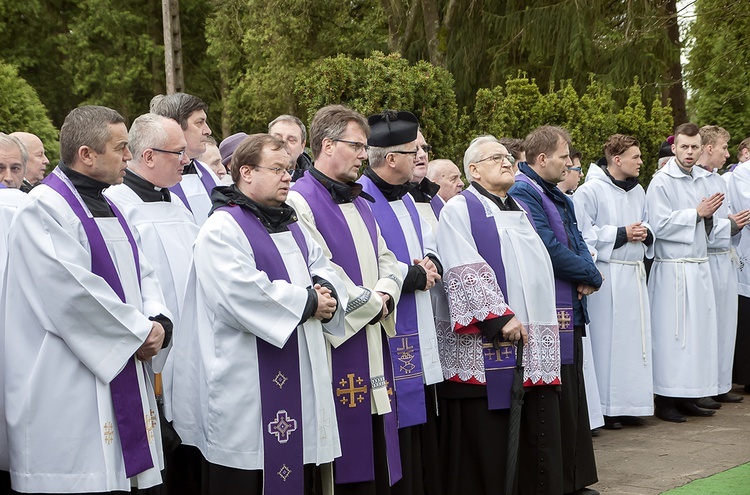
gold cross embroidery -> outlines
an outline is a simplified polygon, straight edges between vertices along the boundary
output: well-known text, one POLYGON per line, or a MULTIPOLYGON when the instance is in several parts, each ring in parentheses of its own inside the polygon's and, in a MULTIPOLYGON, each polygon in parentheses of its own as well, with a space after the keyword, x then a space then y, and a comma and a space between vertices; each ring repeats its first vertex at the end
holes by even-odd
POLYGON ((336 389, 336 395, 337 397, 341 396, 340 402, 344 405, 348 405, 348 407, 353 408, 357 407, 357 402, 364 402, 364 396, 367 392, 367 385, 362 385, 363 381, 362 377, 357 377, 356 381, 359 387, 355 387, 355 374, 352 373, 347 374, 348 382, 348 388, 344 388, 347 386, 347 379, 341 379, 339 383, 341 387, 336 389))

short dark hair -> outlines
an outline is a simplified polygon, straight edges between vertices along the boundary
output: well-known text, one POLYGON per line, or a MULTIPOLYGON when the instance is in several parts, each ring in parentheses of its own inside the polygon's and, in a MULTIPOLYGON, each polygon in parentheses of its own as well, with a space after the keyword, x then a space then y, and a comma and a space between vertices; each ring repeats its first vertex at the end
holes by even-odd
POLYGON ((367 138, 370 134, 370 127, 365 117, 352 109, 342 105, 328 105, 318 110, 313 118, 310 129, 311 143, 311 150, 313 154, 313 158, 317 158, 320 154, 322 150, 322 142, 324 138, 335 139, 340 139, 344 134, 347 126, 349 122, 355 122, 364 132, 367 138))
POLYGON ((571 144, 571 139, 567 131, 559 127, 546 125, 537 128, 527 135, 524 141, 524 145, 526 152, 527 163, 531 165, 535 164, 537 156, 543 153, 549 155, 553 153, 557 149, 558 143, 561 138, 569 145, 571 144))
POLYGON ((125 123, 125 120, 120 113, 110 108, 102 106, 82 106, 71 111, 66 117, 60 131, 60 149, 61 161, 68 166, 72 166, 76 161, 77 154, 81 146, 86 146, 99 153, 104 153, 111 134, 108 126, 112 124, 125 123))
POLYGON ((186 130, 188 126, 188 119, 194 112, 202 110, 208 113, 208 106, 199 97, 185 93, 174 93, 167 95, 158 95, 153 97, 150 103, 150 112, 172 119, 178 122, 183 130, 186 130))
POLYGON ((691 137, 699 135, 700 130, 696 124, 690 123, 683 123, 676 127, 674 131, 675 141, 677 136, 681 134, 687 136, 691 137))
POLYGON ((513 157, 517 160, 519 159, 520 153, 525 152, 524 141, 519 138, 509 138, 499 138, 499 143, 503 145, 513 157))
POLYGON ((623 154, 628 149, 634 146, 640 147, 639 141, 634 137, 621 134, 614 134, 608 138, 604 145, 604 151, 607 162, 607 164, 611 164, 613 157, 623 154))
POLYGON ((245 165, 255 167, 262 161, 264 148, 269 145, 272 151, 277 151, 286 147, 285 141, 268 134, 260 133, 247 136, 239 145, 232 155, 230 170, 232 179, 235 184, 239 182, 240 176, 240 168, 245 165))
POLYGON ((579 158, 577 159, 582 160, 583 156, 581 151, 577 149, 571 147, 569 150, 569 154, 572 161, 573 158, 579 158))

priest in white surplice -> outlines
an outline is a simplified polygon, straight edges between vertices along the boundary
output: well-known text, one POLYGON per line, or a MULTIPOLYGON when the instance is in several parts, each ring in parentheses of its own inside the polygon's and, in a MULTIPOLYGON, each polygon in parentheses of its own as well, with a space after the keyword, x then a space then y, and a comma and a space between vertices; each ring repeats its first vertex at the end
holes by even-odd
POLYGON ((445 268, 444 282, 449 301, 451 326, 440 328, 440 348, 445 382, 438 385, 441 415, 441 465, 446 491, 448 495, 501 493, 505 483, 511 382, 516 362, 516 342, 523 339, 526 343, 523 353, 525 394, 521 418, 518 481, 519 493, 558 494, 563 493, 562 454, 557 386, 560 382, 560 343, 555 303, 554 273, 549 255, 522 205, 506 192, 514 183, 511 157, 494 136, 482 136, 472 141, 464 156, 465 174, 472 181, 469 188, 449 201, 442 210, 437 232, 438 249, 445 268))
POLYGON ((37 493, 65 493, 129 491, 131 487, 147 488, 161 483, 162 456, 159 420, 153 391, 143 364, 155 356, 164 342, 165 328, 171 325, 157 278, 135 243, 133 232, 117 209, 104 199, 102 190, 123 180, 127 161, 131 158, 124 118, 109 108, 85 106, 73 110, 66 118, 60 131, 61 165, 30 193, 28 199, 18 210, 10 230, 7 281, 6 305, 14 311, 4 312, 5 332, 6 415, 9 435, 11 480, 15 491, 37 493))
POLYGON ((584 239, 596 256, 596 265, 602 274, 604 281, 600 290, 589 296, 589 309, 590 321, 588 334, 593 352, 593 357, 606 428, 618 429, 623 425, 641 426, 644 420, 637 417, 653 415, 653 389, 650 312, 643 259, 653 245, 654 237, 648 225, 643 222, 645 213, 645 192, 638 182, 638 176, 642 163, 638 140, 632 137, 615 133, 604 145, 606 165, 591 164, 584 183, 573 196, 578 224, 584 239))
POLYGON ((646 220, 656 236, 654 263, 648 280, 649 298, 651 306, 655 406, 655 415, 664 420, 674 422, 685 422, 683 414, 705 416, 713 415, 713 411, 697 407, 695 399, 718 394, 717 329, 716 307, 707 250, 709 237, 713 236, 717 218, 715 214, 724 200, 724 194, 711 191, 708 172, 695 166, 701 153, 701 139, 697 125, 687 123, 676 127, 673 148, 675 155, 653 178, 646 195, 646 220))
POLYGON ((206 151, 208 137, 212 134, 207 122, 207 113, 208 107, 201 99, 196 96, 184 93, 173 93, 166 95, 158 95, 153 98, 150 104, 150 112, 178 121, 183 131, 186 142, 186 153, 190 161, 183 170, 183 180, 171 187, 171 192, 179 197, 192 213, 198 225, 203 225, 211 210, 211 191, 221 182, 218 176, 206 165, 196 159, 206 151))
POLYGON ((329 337, 332 372, 342 450, 342 456, 335 461, 333 471, 335 494, 388 494, 391 486, 401 478, 397 423, 391 402, 393 374, 386 338, 395 334, 394 309, 399 300, 403 279, 396 257, 387 247, 370 207, 373 198, 362 191, 362 186, 354 182, 366 154, 369 125, 362 115, 342 105, 329 105, 318 110, 310 126, 311 146, 316 165, 295 182, 287 200, 295 209, 300 219, 323 248, 346 287, 349 300, 346 310, 346 333, 343 338, 329 337))
MULTIPOLYGON (((28 157, 26 148, 15 138, 0 132, 0 314, 6 314, 8 310, 4 305, 3 289, 7 256, 7 241, 10 224, 17 207, 26 196, 20 189, 24 182, 28 157)), ((10 491, 8 448, 4 411, 4 397, 0 394, 0 493, 6 493, 10 491)), ((2 356, 4 341, 2 330, 4 322, 0 317, 0 356, 2 356)), ((4 382, 4 370, 0 366, 0 388, 4 382)))
MULTIPOLYGON (((401 297, 396 309, 396 335, 388 340, 393 364, 400 446, 403 470, 398 493, 424 493, 426 480, 431 480, 439 476, 437 450, 425 451, 423 445, 437 446, 437 418, 434 405, 436 398, 433 385, 443 380, 440 363, 430 291, 440 279, 442 271, 430 223, 423 219, 411 194, 418 192, 410 181, 417 162, 420 158, 426 167, 426 154, 419 144, 418 119, 411 113, 388 110, 368 118, 371 129, 369 139, 368 166, 358 181, 364 191, 375 199, 371 207, 389 249, 396 255, 404 281, 401 297)), ((421 203, 427 206, 435 219, 429 203, 421 203)))
POLYGON ((341 453, 323 330, 342 336, 347 293, 320 247, 297 221, 295 211, 284 202, 289 191, 291 159, 283 141, 266 134, 258 134, 247 137, 233 154, 231 170, 235 185, 216 188, 213 194, 214 210, 196 239, 191 278, 195 276, 195 290, 187 293, 183 323, 172 350, 175 375, 173 401, 174 426, 185 444, 197 446, 204 456, 201 493, 205 495, 246 494, 311 494, 315 466, 330 462, 341 453))
MULTIPOLYGON (((736 257, 732 247, 733 240, 750 220, 750 212, 747 208, 735 210, 731 205, 731 196, 727 195, 725 200, 714 215, 714 228, 708 240, 708 254, 716 303, 718 356, 718 395, 712 398, 704 398, 697 402, 699 406, 718 409, 721 403, 736 403, 744 400, 741 395, 731 393, 732 385, 732 376, 738 315, 738 277, 736 257)), ((730 135, 724 128, 713 125, 701 127, 702 152, 697 164, 708 172, 709 193, 727 193, 727 181, 715 171, 722 169, 729 155, 728 146, 730 135)))
MULTIPOLYGON (((129 132, 129 145, 133 158, 129 163, 123 183, 106 189, 105 195, 115 203, 136 232, 136 240, 154 269, 161 285, 167 306, 172 314, 175 332, 179 331, 180 321, 192 255, 192 247, 199 230, 192 215, 179 198, 168 189, 181 181, 183 168, 190 162, 185 153, 186 143, 181 127, 173 120, 154 114, 145 114, 135 119, 129 132)), ((190 485, 198 484, 195 480, 200 471, 200 455, 195 448, 177 446, 178 440, 170 427, 163 429, 166 467, 164 484, 170 492, 190 494, 190 485), (193 459, 192 470, 187 465, 188 459, 193 459), (190 477, 185 475, 185 471, 192 472, 190 477)), ((152 361, 153 370, 156 374, 156 392, 163 405, 162 411, 168 421, 172 420, 171 408, 172 360, 167 361, 171 345, 161 351, 152 361)))

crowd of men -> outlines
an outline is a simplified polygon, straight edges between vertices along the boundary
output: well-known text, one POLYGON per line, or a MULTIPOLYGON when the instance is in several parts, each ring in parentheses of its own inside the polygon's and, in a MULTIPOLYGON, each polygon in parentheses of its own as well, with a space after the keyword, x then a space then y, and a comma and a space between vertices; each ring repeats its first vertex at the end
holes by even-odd
POLYGON ((0 484, 10 493, 291 494, 598 494, 591 427, 642 426, 644 415, 684 423, 686 415, 709 416, 725 402, 740 402, 731 384, 750 385, 749 361, 735 358, 750 347, 750 276, 745 268, 750 250, 750 139, 740 144, 740 164, 721 177, 730 136, 722 127, 681 124, 659 153, 666 158, 646 192, 639 182, 641 153, 637 139, 616 133, 603 144, 603 158, 589 167, 582 185, 581 157, 564 128, 541 126, 522 139, 477 136, 465 151, 462 170, 449 159, 430 159, 429 133, 410 112, 387 110, 367 118, 342 104, 323 107, 313 117, 309 132, 298 118, 285 114, 271 121, 266 134, 235 134, 215 143, 203 100, 178 92, 153 98, 149 113, 137 117, 129 128, 117 110, 88 105, 69 112, 60 131, 60 163, 47 177, 44 145, 33 133, 0 134, 0 331, 1 371, 0 484))

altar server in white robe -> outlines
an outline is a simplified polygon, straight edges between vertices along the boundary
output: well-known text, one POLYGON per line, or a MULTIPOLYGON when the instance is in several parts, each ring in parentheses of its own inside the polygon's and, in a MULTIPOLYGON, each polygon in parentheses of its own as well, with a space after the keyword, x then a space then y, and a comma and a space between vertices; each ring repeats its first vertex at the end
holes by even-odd
MULTIPOLYGON (((17 139, 0 132, 0 314, 6 314, 7 310, 4 305, 3 289, 7 256, 7 241, 10 224, 17 207, 26 196, 20 189, 24 180, 28 155, 23 145, 17 139)), ((9 492, 10 486, 7 433, 5 425, 4 406, 4 397, 0 393, 0 493, 9 492)), ((0 318, 0 357, 4 346, 4 339, 2 335, 3 322, 0 318)), ((0 388, 4 382, 4 370, 0 366, 0 388)))
POLYGON ((676 127, 673 148, 675 155, 653 178, 646 195, 646 220, 655 235, 655 258, 648 282, 652 330, 655 407, 655 415, 664 420, 674 422, 685 422, 683 414, 706 416, 713 415, 713 411, 695 406, 695 399, 716 395, 718 391, 718 363, 716 302, 713 296, 714 291, 708 259, 708 241, 716 227, 716 212, 724 201, 724 193, 712 192, 708 178, 710 174, 701 168, 694 166, 701 152, 701 139, 697 125, 687 123, 676 127))
POLYGON ((619 429, 624 425, 641 426, 644 420, 637 417, 653 415, 653 375, 652 368, 650 311, 643 258, 648 254, 653 257, 654 234, 645 222, 645 192, 637 181, 642 163, 638 140, 630 136, 615 134, 608 139, 604 146, 606 162, 603 166, 591 163, 584 183, 573 196, 578 225, 589 248, 596 253, 596 264, 605 279, 599 291, 589 296, 590 314, 589 335, 606 428, 619 429))
POLYGON ((188 292, 181 331, 177 334, 173 351, 175 377, 173 402, 174 426, 185 444, 197 446, 205 457, 201 493, 207 495, 236 493, 259 494, 282 494, 311 493, 315 466, 330 462, 341 454, 323 331, 343 335, 346 292, 320 247, 297 221, 295 211, 285 203, 290 183, 291 158, 282 141, 265 133, 248 136, 234 153, 231 170, 235 184, 214 189, 214 211, 198 234, 191 273, 197 290, 188 292))
POLYGON ((390 494, 390 486, 400 481, 401 473, 396 415, 391 403, 393 374, 386 338, 395 334, 394 309, 400 298, 403 277, 394 253, 388 249, 369 205, 373 200, 355 181, 366 154, 369 124, 362 115, 342 105, 329 105, 317 111, 310 127, 311 145, 315 165, 295 182, 287 202, 295 208, 300 221, 322 247, 345 285, 349 300, 346 310, 346 334, 342 337, 328 336, 330 357, 342 451, 342 456, 334 462, 333 471, 325 472, 324 482, 333 481, 336 495, 390 494))
POLYGON ((6 307, 13 310, 5 312, 5 399, 10 448, 10 469, 13 489, 22 493, 65 493, 129 491, 131 487, 146 488, 161 483, 162 456, 160 427, 154 394, 143 365, 163 347, 166 326, 172 326, 155 273, 135 244, 133 233, 120 213, 101 195, 104 188, 122 181, 130 155, 124 118, 110 108, 83 106, 69 113, 60 131, 61 165, 30 193, 28 199, 18 210, 10 230, 7 281, 6 307))
POLYGON ((183 180, 171 187, 171 192, 179 197, 192 213, 198 226, 203 225, 211 210, 211 190, 222 182, 212 169, 196 159, 205 152, 211 130, 207 122, 207 114, 208 106, 201 99, 196 96, 184 93, 174 93, 167 95, 157 95, 150 102, 150 112, 178 121, 183 131, 186 142, 186 153, 190 161, 183 170, 183 180))
MULTIPOLYGON (((721 403, 737 403, 743 400, 742 396, 731 393, 732 385, 732 376, 738 315, 738 278, 736 256, 732 251, 732 241, 750 220, 750 210, 744 209, 731 213, 731 196, 727 195, 724 202, 713 216, 714 228, 708 240, 708 256, 715 293, 718 337, 718 396, 702 399, 697 405, 718 409, 721 403)), ((707 178, 710 193, 718 192, 727 194, 727 182, 715 170, 722 169, 729 155, 728 144, 731 135, 722 127, 711 125, 700 128, 702 151, 697 164, 711 174, 707 178)))

